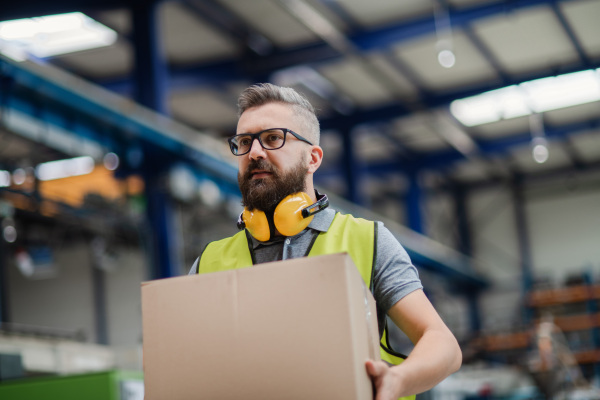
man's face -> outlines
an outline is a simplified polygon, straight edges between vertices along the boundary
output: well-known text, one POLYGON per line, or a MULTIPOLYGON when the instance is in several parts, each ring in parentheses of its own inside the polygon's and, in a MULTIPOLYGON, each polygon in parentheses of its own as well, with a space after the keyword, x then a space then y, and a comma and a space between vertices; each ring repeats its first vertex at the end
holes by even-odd
POLYGON ((278 204, 287 196, 293 193, 301 192, 306 190, 305 180, 308 169, 303 160, 286 172, 282 172, 266 161, 261 159, 251 161, 248 169, 243 173, 238 173, 238 181, 242 197, 242 205, 251 210, 257 209, 269 213, 273 212, 278 204), (269 176, 264 178, 253 178, 253 170, 268 171, 269 176))
MULTIPOLYGON (((311 146, 298 140, 288 133, 284 147, 276 150, 266 150, 262 148, 258 140, 254 140, 250 152, 238 158, 238 181, 242 195, 242 204, 250 209, 259 209, 265 211, 272 211, 279 202, 286 196, 292 193, 306 190, 306 179, 308 171, 309 153, 311 146)), ((241 116, 238 122, 237 134, 248 133, 255 133, 270 128, 285 128, 290 129, 302 135, 302 126, 294 114, 291 106, 278 103, 272 103, 246 110, 241 116)))

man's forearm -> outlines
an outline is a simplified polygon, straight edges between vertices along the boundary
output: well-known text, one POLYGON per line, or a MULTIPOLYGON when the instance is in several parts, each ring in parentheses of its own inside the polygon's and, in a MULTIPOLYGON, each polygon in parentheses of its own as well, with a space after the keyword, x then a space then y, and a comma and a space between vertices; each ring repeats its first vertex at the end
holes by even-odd
POLYGON ((421 393, 430 389, 451 374, 455 372, 460 368, 462 361, 462 354, 459 346, 456 340, 450 331, 446 329, 429 329, 424 334, 415 346, 410 355, 401 365, 390 367, 390 371, 397 381, 399 390, 398 397, 421 393))

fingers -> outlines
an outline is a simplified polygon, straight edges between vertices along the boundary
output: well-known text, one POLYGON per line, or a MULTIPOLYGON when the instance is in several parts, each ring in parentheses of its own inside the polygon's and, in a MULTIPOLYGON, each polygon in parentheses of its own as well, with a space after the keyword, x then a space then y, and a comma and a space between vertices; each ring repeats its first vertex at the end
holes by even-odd
POLYGON ((390 371, 388 365, 383 362, 368 360, 366 364, 367 373, 372 379, 375 391, 375 400, 396 400, 398 397, 394 395, 392 386, 393 382, 390 381, 390 377, 385 375, 390 371))
POLYGON ((367 372, 371 377, 376 378, 381 376, 384 375, 387 369, 388 368, 386 364, 380 361, 376 361, 368 360, 366 363, 367 372))

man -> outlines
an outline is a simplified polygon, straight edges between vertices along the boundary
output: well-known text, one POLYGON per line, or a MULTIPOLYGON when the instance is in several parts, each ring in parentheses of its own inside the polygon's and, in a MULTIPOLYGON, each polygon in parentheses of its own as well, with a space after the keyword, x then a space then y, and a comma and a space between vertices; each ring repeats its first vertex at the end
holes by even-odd
MULTIPOLYGON (((383 332, 386 313, 415 345, 409 357, 398 365, 391 366, 383 361, 366 361, 366 369, 375 386, 377 400, 393 400, 428 390, 460 367, 462 355, 456 340, 425 296, 416 270, 405 251, 382 223, 363 220, 338 213, 326 207, 326 197, 315 191, 312 178, 322 162, 323 151, 319 145, 319 124, 312 106, 306 99, 291 88, 284 88, 269 84, 258 84, 243 90, 238 102, 239 114, 237 134, 229 139, 231 150, 239 158, 238 180, 245 210, 238 223, 247 228, 232 237, 209 244, 194 265, 189 273, 202 273, 225 269, 238 268, 258 263, 348 250, 377 302, 380 336, 383 332), (290 209, 298 208, 298 204, 307 209, 306 215, 286 220, 290 209), (304 193, 304 199, 297 198, 296 193, 304 193)), ((391 361, 402 361, 382 352, 382 358, 391 361)))

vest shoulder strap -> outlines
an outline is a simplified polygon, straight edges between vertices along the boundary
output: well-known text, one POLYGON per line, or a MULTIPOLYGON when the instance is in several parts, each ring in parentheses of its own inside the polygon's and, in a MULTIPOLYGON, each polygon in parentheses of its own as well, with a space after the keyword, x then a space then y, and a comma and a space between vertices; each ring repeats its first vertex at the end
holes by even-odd
POLYGON ((371 289, 372 283, 372 273, 375 261, 376 253, 376 234, 377 226, 375 222, 340 213, 336 213, 331 225, 327 232, 323 232, 318 235, 312 247, 309 251, 308 256, 313 256, 343 252, 347 252, 351 257, 366 285, 371 289))
POLYGON ((224 239, 209 243, 205 249, 201 257, 198 269, 198 273, 207 273, 248 267, 253 265, 253 253, 249 246, 251 242, 248 240, 246 231, 245 229, 232 236, 224 239))

